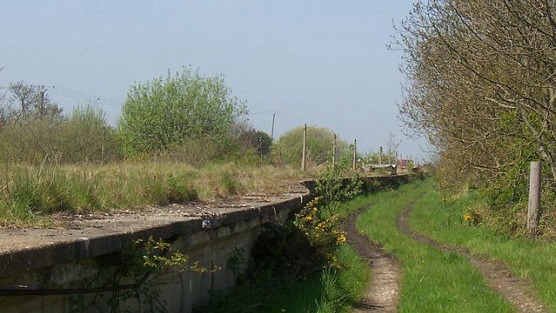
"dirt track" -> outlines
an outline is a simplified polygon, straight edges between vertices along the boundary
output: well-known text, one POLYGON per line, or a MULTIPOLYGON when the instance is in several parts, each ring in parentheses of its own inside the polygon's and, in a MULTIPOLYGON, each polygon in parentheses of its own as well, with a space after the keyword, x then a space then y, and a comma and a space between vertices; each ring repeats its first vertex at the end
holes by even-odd
POLYGON ((385 253, 382 248, 378 245, 371 243, 367 237, 359 233, 354 225, 358 214, 353 212, 348 218, 345 224, 345 229, 347 233, 347 239, 349 244, 359 253, 361 257, 367 260, 372 272, 372 281, 363 299, 353 305, 355 313, 373 312, 386 313, 395 313, 399 299, 399 294, 400 266, 398 260, 392 255, 385 253))
MULTIPOLYGON (((372 281, 363 299, 353 305, 355 313, 373 312, 390 313, 396 312, 400 293, 400 280, 401 272, 399 263, 395 256, 388 254, 377 244, 371 242, 368 238, 357 231, 355 224, 359 211, 350 215, 344 225, 347 234, 348 242, 364 259, 368 260, 372 273, 372 281)), ((409 227, 408 220, 413 205, 411 202, 397 218, 397 227, 404 233, 419 241, 445 251, 455 252, 467 256, 470 261, 480 272, 487 283, 503 297, 517 308, 517 312, 530 313, 546 313, 550 312, 533 296, 529 282, 516 278, 505 264, 489 260, 472 254, 467 249, 445 245, 414 231, 409 227)))
POLYGON ((518 312, 529 313, 548 313, 547 309, 533 296, 528 282, 520 279, 514 276, 506 265, 501 262, 491 261, 481 257, 471 254, 471 252, 463 248, 449 246, 438 242, 422 234, 417 233, 409 227, 408 221, 413 205, 410 203, 398 217, 397 222, 397 226, 401 231, 419 241, 430 245, 445 251, 455 252, 464 255, 469 258, 470 262, 479 270, 487 283, 503 297, 517 308, 518 312))

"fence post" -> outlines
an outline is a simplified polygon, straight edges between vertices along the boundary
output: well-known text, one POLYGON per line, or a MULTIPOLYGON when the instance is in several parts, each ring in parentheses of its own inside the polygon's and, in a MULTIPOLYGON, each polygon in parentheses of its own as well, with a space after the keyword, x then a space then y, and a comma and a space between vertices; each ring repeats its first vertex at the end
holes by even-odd
POLYGON ((539 221, 540 216, 539 211, 540 196, 541 186, 541 163, 538 161, 532 161, 530 164, 530 170, 529 193, 528 209, 527 222, 527 227, 529 234, 533 235, 537 235, 537 228, 539 221))

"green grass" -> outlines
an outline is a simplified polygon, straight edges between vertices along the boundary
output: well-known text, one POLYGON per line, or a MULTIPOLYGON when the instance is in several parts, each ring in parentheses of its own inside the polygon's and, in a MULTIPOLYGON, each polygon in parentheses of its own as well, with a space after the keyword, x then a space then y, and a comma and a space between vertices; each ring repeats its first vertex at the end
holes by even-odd
POLYGON ((426 182, 419 181, 402 187, 397 191, 384 192, 368 197, 367 203, 372 204, 371 208, 362 214, 358 221, 358 228, 375 240, 383 244, 386 250, 396 255, 401 260, 403 275, 401 283, 401 298, 399 306, 399 312, 514 312, 513 308, 486 285, 481 276, 470 264, 465 258, 457 254, 444 252, 417 241, 399 231, 396 226, 396 218, 400 213, 411 201, 420 197, 422 193, 428 190, 431 186, 426 182))
POLYGON ((493 259, 502 260, 509 265, 516 276, 521 278, 528 279, 532 284, 539 298, 550 307, 552 311, 556 311, 556 243, 537 241, 531 239, 503 237, 495 235, 485 226, 480 224, 475 225, 463 220, 463 216, 469 212, 480 212, 477 208, 483 207, 485 203, 473 192, 462 195, 458 199, 450 201, 443 201, 440 194, 432 190, 435 186, 432 180, 427 184, 429 191, 415 206, 410 219, 411 227, 441 242, 467 247, 474 253, 485 255, 493 259))
POLYGON ((254 281, 242 284, 223 296, 216 297, 206 306, 197 308, 195 312, 222 313, 246 312, 255 313, 289 312, 296 313, 328 313, 349 312, 350 304, 354 301, 365 291, 370 275, 369 269, 364 261, 348 245, 342 245, 336 255, 340 267, 331 267, 308 275, 298 280, 284 279, 275 276, 259 277, 254 281))

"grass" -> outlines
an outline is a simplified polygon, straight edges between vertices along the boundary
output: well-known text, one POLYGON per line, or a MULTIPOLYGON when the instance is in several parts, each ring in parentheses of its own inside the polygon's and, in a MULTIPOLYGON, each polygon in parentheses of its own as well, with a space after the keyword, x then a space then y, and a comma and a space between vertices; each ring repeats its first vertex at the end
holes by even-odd
POLYGON ((297 280, 288 279, 272 276, 262 276, 253 281, 239 285, 227 294, 216 297, 207 305, 196 309, 195 312, 220 313, 248 312, 253 313, 289 312, 296 313, 316 313, 349 312, 351 303, 365 291, 370 276, 370 272, 365 262, 348 245, 342 245, 336 254, 338 267, 330 267, 320 271, 311 273, 297 280))
POLYGON ((285 191, 276 182, 288 179, 300 179, 300 172, 271 166, 258 166, 240 165, 232 163, 212 164, 198 168, 175 162, 144 162, 137 163, 113 163, 106 165, 87 164, 58 166, 54 165, 35 166, 8 164, 0 165, 0 226, 22 226, 40 223, 42 217, 53 212, 64 211, 77 213, 125 209, 140 209, 149 206, 173 203, 184 203, 195 200, 206 201, 221 198, 233 197, 247 193, 262 193, 268 195, 279 194, 285 191))
MULTIPOLYGON (((484 225, 479 222, 475 224, 464 220, 463 216, 472 212, 476 221, 480 221, 483 217, 480 212, 485 205, 478 195, 472 192, 465 193, 455 200, 443 201, 440 194, 430 190, 415 206, 410 219, 411 227, 441 242, 467 247, 474 253, 480 254, 496 260, 501 260, 510 266, 514 274, 518 277, 529 280, 532 284, 538 296, 552 311, 556 311, 556 243, 539 241, 526 238, 513 238, 495 235, 484 225)), ((426 188, 433 190, 435 186, 431 180, 426 188)))
POLYGON ((399 312, 511 312, 515 310, 484 283, 481 276, 470 264, 465 258, 457 254, 444 252, 417 241, 399 231, 396 226, 396 218, 408 204, 430 188, 430 184, 426 182, 417 182, 402 187, 397 191, 384 192, 368 197, 367 202, 373 206, 361 215, 358 221, 358 228, 375 240, 383 244, 387 251, 395 254, 401 260, 403 275, 399 312))

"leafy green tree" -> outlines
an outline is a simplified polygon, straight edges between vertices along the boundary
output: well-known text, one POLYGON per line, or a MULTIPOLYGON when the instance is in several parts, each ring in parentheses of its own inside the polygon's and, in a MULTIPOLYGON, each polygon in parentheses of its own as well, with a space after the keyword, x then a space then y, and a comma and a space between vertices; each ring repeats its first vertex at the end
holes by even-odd
POLYGON ((208 137, 223 144, 227 144, 229 140, 229 130, 236 119, 247 112, 245 104, 232 94, 231 90, 224 83, 222 76, 210 77, 203 77, 197 72, 187 68, 183 69, 174 75, 169 74, 166 78, 157 78, 145 83, 137 83, 130 88, 123 110, 122 118, 118 127, 126 156, 135 156, 139 154, 158 152, 162 151, 171 146, 175 146, 197 138, 208 137))
POLYGON ((239 139, 241 147, 247 149, 251 149, 256 151, 258 155, 266 156, 270 154, 272 144, 272 140, 268 134, 262 131, 258 131, 254 129, 249 129, 251 130, 246 131, 241 134, 239 139))
MULTIPOLYGON (((323 127, 309 126, 307 130, 306 144, 307 160, 317 165, 323 164, 332 159, 331 158, 333 147, 333 141, 334 131, 323 127)), ((279 155, 281 162, 289 165, 296 166, 300 164, 302 156, 303 136, 304 126, 293 129, 280 137, 277 142, 273 151, 279 155)), ((350 146, 344 141, 337 138, 337 155, 339 156, 350 146)))

